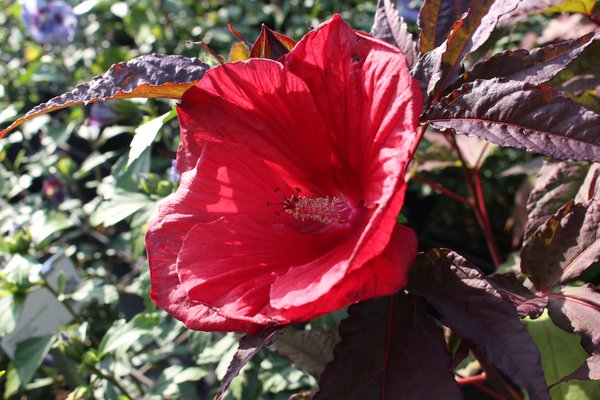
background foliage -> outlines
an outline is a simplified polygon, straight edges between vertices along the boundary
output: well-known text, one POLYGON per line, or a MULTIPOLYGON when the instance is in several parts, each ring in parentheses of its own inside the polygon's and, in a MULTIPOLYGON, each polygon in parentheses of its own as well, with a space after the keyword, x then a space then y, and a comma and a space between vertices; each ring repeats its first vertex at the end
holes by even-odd
MULTIPOLYGON (((227 369, 240 340, 235 334, 215 334, 189 331, 152 304, 148 298, 149 280, 144 253, 144 227, 159 201, 177 189, 177 178, 171 160, 178 144, 178 128, 171 101, 159 99, 136 99, 89 106, 77 106, 31 120, 0 141, 0 252, 3 264, 0 296, 1 336, 17 324, 24 299, 37 288, 49 286, 39 273, 45 260, 62 251, 74 262, 83 282, 73 293, 59 277, 52 294, 72 307, 72 322, 53 335, 33 338, 20 344, 12 360, 3 354, 0 363, 2 390, 6 398, 213 398, 222 379, 230 376, 227 369)), ((206 42, 215 53, 227 56, 237 39, 227 29, 228 22, 251 42, 259 33, 261 23, 297 39, 307 31, 306 23, 317 25, 338 11, 356 29, 370 32, 376 9, 375 1, 228 1, 132 1, 88 0, 73 5, 78 22, 75 40, 67 45, 34 43, 21 20, 21 6, 15 2, 3 0, 0 16, 0 119, 2 127, 35 106, 107 71, 112 64, 151 53, 176 54, 197 57, 212 66, 217 62, 198 47, 187 44, 186 40, 206 42)), ((495 270, 495 257, 505 261, 499 271, 515 271, 520 253, 522 236, 528 232, 527 218, 542 200, 527 205, 528 194, 549 190, 550 185, 534 185, 543 158, 517 150, 501 148, 476 138, 457 137, 457 144, 465 158, 458 159, 452 148, 433 132, 428 132, 416 156, 408 198, 402 217, 418 231, 421 250, 448 246, 489 274, 495 270), (465 167, 476 172, 489 215, 488 232, 482 233, 477 213, 460 201, 438 191, 432 181, 465 200, 472 189, 463 175, 465 167), (497 254, 490 254, 490 236, 496 238, 497 254)), ((271 346, 258 352, 233 381, 224 399, 310 399, 339 339, 337 326, 349 313, 344 310, 289 329, 271 346)), ((581 35, 599 27, 580 15, 590 13, 595 5, 587 2, 567 2, 544 13, 514 15, 499 26, 482 48, 467 58, 466 65, 505 49, 530 48, 581 35), (559 24, 568 24, 578 33, 560 31, 559 24)), ((523 322, 540 351, 548 385, 556 382, 579 366, 587 357, 576 335, 557 328, 552 321, 552 307, 548 314, 532 315, 523 322)), ((585 179, 595 167, 583 162, 546 163, 538 181, 558 174, 549 206, 541 207, 540 226, 568 201, 585 192, 585 179)), ((379 344, 375 337, 360 338, 365 329, 358 315, 387 312, 388 307, 404 308, 416 301, 423 310, 427 305, 412 296, 398 295, 393 304, 378 300, 357 307, 339 328, 345 336, 337 351, 336 362, 343 362, 344 347, 356 340, 368 349, 379 344)), ((569 91, 569 97, 600 113, 598 90, 574 89, 574 78, 584 76, 600 63, 597 42, 586 49, 579 60, 552 80, 552 86, 569 91)), ((600 390, 596 382, 568 381, 552 387, 552 398, 598 398, 600 390)), ((447 331, 457 369, 464 378, 476 376, 481 367, 471 352, 457 357, 463 347, 456 336, 447 331)), ((419 271, 425 271, 419 288, 436 273, 427 270, 432 259, 447 259, 452 267, 471 268, 466 260, 451 253, 430 252, 419 260, 419 271)), ((486 383, 463 384, 462 393, 477 399, 488 393, 486 383)), ((398 325, 414 324, 417 330, 440 332, 429 320, 397 321, 398 325)), ((580 278, 581 283, 598 284, 598 262, 580 278)), ((322 384, 341 380, 331 369, 321 377, 322 384)), ((320 398, 338 396, 332 383, 320 398)), ((400 338, 405 341, 419 340, 403 332, 400 338)), ((394 349, 396 357, 410 357, 400 349, 394 349)), ((418 32, 415 21, 409 23, 410 32, 418 32)), ((536 383, 515 382, 524 388, 536 383)), ((424 348, 437 344, 418 342, 424 348)), ((430 364, 421 367, 426 375, 430 364)))

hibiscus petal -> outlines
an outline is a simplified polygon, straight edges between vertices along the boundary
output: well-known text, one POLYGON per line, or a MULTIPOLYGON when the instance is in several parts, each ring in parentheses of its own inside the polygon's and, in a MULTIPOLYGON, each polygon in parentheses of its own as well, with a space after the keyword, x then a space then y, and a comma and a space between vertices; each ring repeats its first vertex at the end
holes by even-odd
POLYGON ((154 220, 147 231, 146 240, 148 248, 148 258, 150 269, 152 289, 150 295, 153 301, 160 307, 181 321, 190 329, 208 331, 253 331, 259 329, 259 326, 221 316, 214 310, 200 303, 195 302, 188 298, 187 293, 180 283, 176 271, 176 260, 183 241, 183 237, 187 232, 186 228, 191 223, 195 223, 194 218, 180 214, 170 214, 170 205, 163 205, 160 210, 158 218, 154 220))
MULTIPOLYGON (((309 89, 326 126, 333 147, 339 158, 340 168, 351 186, 357 175, 362 177, 367 189, 374 176, 381 170, 388 172, 395 169, 395 165, 388 168, 381 166, 386 160, 394 159, 406 162, 408 152, 415 138, 415 132, 422 101, 417 82, 409 76, 405 58, 396 48, 369 36, 356 32, 336 14, 333 19, 308 33, 292 51, 279 60, 285 68, 302 79, 309 89), (383 148, 393 152, 380 157, 383 148)), ((377 200, 382 191, 375 189, 373 195, 364 199, 368 204, 377 200)), ((402 171, 396 169, 396 176, 402 175, 402 171)))
MULTIPOLYGON (((383 253, 352 271, 347 272, 337 264, 332 268, 319 268, 316 262, 309 265, 291 268, 287 273, 279 276, 272 285, 270 294, 272 307, 288 320, 303 320, 327 313, 361 300, 391 294, 406 286, 408 270, 415 258, 417 247, 417 240, 413 229, 397 224, 393 233, 392 238, 383 253)), ((342 263, 344 254, 340 251, 337 255, 342 263)))
POLYGON ((285 67, 303 80, 311 92, 329 133, 335 136, 329 139, 337 156, 336 180, 342 192, 351 196, 358 189, 366 207, 375 209, 357 244, 353 257, 356 264, 360 265, 383 251, 394 228, 395 218, 403 203, 405 187, 404 175, 409 159, 409 151, 416 137, 415 133, 422 102, 418 84, 409 76, 404 56, 395 48, 385 43, 354 31, 337 14, 333 19, 308 33, 291 52, 279 60, 285 67))
POLYGON ((189 232, 178 255, 178 273, 180 281, 191 299, 218 308, 220 314, 261 324, 290 322, 282 318, 270 308, 269 292, 271 283, 275 280, 278 274, 284 274, 294 263, 303 264, 320 257, 325 252, 330 249, 333 236, 305 234, 284 224, 269 224, 245 215, 227 217, 208 223, 197 224, 189 232))
POLYGON ((230 318, 225 318, 210 308, 189 298, 187 292, 181 284, 176 269, 177 258, 186 237, 193 227, 201 223, 207 223, 225 215, 249 214, 256 218, 275 221, 292 218, 286 214, 279 217, 275 214, 276 208, 266 206, 267 200, 275 201, 279 198, 273 191, 273 187, 280 187, 284 190, 291 191, 290 185, 296 185, 295 182, 284 181, 280 175, 276 175, 269 170, 264 161, 251 153, 243 146, 228 144, 208 143, 204 147, 196 167, 192 170, 183 173, 179 190, 160 206, 158 216, 152 220, 147 231, 146 240, 151 276, 151 297, 156 304, 184 322, 190 328, 210 331, 217 330, 243 330, 250 331, 254 329, 252 324, 230 318))
POLYGON ((296 174, 300 181, 312 182, 325 193, 335 186, 331 174, 331 152, 324 125, 308 89, 302 80, 285 70, 279 62, 263 59, 252 59, 247 61, 222 65, 210 70, 196 87, 190 89, 184 94, 178 113, 181 129, 182 144, 178 156, 178 169, 183 171, 193 168, 205 141, 217 141, 243 144, 260 157, 282 166, 288 171, 296 174))

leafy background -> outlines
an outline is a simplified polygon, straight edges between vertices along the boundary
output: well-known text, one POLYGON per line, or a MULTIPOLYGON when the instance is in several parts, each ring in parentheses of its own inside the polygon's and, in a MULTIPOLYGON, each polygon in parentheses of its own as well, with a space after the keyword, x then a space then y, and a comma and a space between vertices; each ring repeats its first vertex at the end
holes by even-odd
MULTIPOLYGON (((5 398, 211 398, 217 394, 220 380, 234 377, 228 366, 238 346, 239 335, 189 331, 148 301, 149 279, 144 255, 144 226, 160 200, 176 189, 171 160, 178 144, 178 126, 172 110, 174 101, 157 99, 115 100, 101 127, 93 124, 93 106, 76 106, 29 121, 0 141, 0 246, 4 266, 0 281, 1 336, 7 333, 17 320, 26 296, 40 286, 48 286, 36 272, 49 257, 62 251, 74 262, 84 282, 74 293, 59 281, 54 294, 63 302, 78 302, 72 323, 53 336, 35 338, 19 345, 13 361, 5 355, 0 359, 1 383, 5 398)), ((347 397, 339 383, 356 372, 344 370, 345 349, 364 348, 366 360, 382 341, 368 333, 361 315, 385 315, 391 308, 424 310, 433 304, 422 282, 434 284, 431 259, 470 270, 467 259, 489 274, 496 269, 488 248, 488 235, 497 238, 498 256, 505 262, 498 271, 511 272, 518 266, 523 235, 542 225, 566 203, 584 191, 586 177, 597 167, 584 162, 552 163, 537 155, 484 143, 481 139, 455 136, 463 157, 461 160, 440 135, 428 131, 416 156, 407 202, 401 217, 419 233, 420 249, 450 247, 466 259, 452 253, 428 252, 420 260, 413 279, 414 292, 432 303, 428 305, 412 294, 395 296, 392 302, 380 299, 289 328, 268 348, 259 351, 232 382, 224 399, 311 399, 320 377, 322 390, 316 398, 347 397), (481 230, 477 215, 463 203, 434 189, 433 182, 467 199, 472 189, 464 177, 465 166, 476 171, 490 218, 487 236, 481 230), (337 347, 335 365, 323 374, 327 363, 333 361, 339 326, 345 340, 337 347), (537 211, 537 226, 530 226, 537 211)), ((155 52, 197 57, 210 65, 217 61, 198 47, 186 43, 186 40, 206 42, 213 51, 227 57, 237 39, 226 28, 230 24, 249 40, 256 38, 263 23, 296 39, 337 11, 357 30, 371 31, 377 6, 375 1, 117 1, 87 0, 74 5, 79 23, 75 41, 65 46, 41 45, 32 41, 20 19, 20 4, 3 0, 0 14, 0 122, 4 126, 37 105, 107 71, 112 64, 155 52)), ((578 38, 598 26, 584 16, 594 8, 594 2, 570 1, 543 12, 508 17, 464 64, 470 66, 479 59, 509 49, 532 48, 565 39, 578 38)), ((526 318, 521 329, 528 330, 541 354, 547 384, 554 383, 577 368, 589 356, 580 346, 579 337, 553 325, 552 307, 539 318, 526 318)), ((600 102, 595 85, 577 88, 577 78, 591 74, 597 80, 598 41, 582 52, 580 58, 550 82, 571 98, 600 113, 600 102)), ((582 399, 600 397, 597 382, 567 381, 550 389, 553 398, 582 399)), ((459 358, 461 344, 449 331, 446 338, 462 377, 476 376, 481 367, 471 351, 459 358)), ((410 349, 391 349, 398 360, 415 358, 410 371, 433 372, 445 359, 426 359, 410 349)), ((486 384, 464 385, 457 389, 439 384, 440 397, 459 390, 469 398, 485 398, 486 384)), ((431 319, 397 320, 398 326, 414 326, 414 331, 443 335, 431 319)), ((433 349, 440 343, 402 330, 397 340, 419 344, 420 349, 433 349)), ((597 286, 600 268, 597 262, 579 280, 597 286)), ((418 32, 415 20, 407 25, 411 32, 418 32)), ((452 282, 447 277, 443 282, 452 290, 452 282)), ((418 385, 436 386, 430 382, 417 382, 418 385)), ((406 364, 394 367, 398 374, 406 364)))

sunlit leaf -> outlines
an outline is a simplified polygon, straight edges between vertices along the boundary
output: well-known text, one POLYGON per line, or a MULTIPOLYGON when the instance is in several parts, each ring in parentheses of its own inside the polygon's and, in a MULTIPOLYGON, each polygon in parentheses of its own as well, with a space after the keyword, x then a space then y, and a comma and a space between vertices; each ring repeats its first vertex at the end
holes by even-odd
POLYGON ((424 53, 432 50, 440 45, 445 41, 455 22, 459 20, 464 12, 469 9, 470 0, 451 1, 447 0, 426 0, 419 14, 418 23, 420 30, 419 45, 420 51, 424 53))
POLYGON ((139 193, 128 192, 120 190, 114 195, 100 204, 90 217, 90 223, 94 226, 101 226, 109 227, 127 218, 145 207, 154 205, 154 201, 146 195, 139 193))
POLYGON ((106 333, 98 347, 98 357, 102 358, 107 354, 116 351, 123 352, 144 335, 150 333, 159 320, 158 314, 148 313, 142 313, 137 315, 130 321, 126 323, 122 320, 117 320, 113 325, 106 333))
POLYGON ((593 112, 577 104, 556 90, 546 86, 536 86, 526 83, 495 78, 491 80, 479 80, 473 83, 466 84, 443 99, 441 105, 434 107, 428 117, 432 125, 439 129, 454 129, 457 133, 478 136, 498 145, 513 147, 539 153, 560 159, 600 160, 600 117, 593 112))
POLYGON ((228 62, 244 61, 249 58, 249 52, 248 48, 245 43, 240 41, 235 43, 231 46, 230 51, 228 57, 228 62))
MULTIPOLYGON (((466 56, 480 47, 489 37, 497 24, 498 18, 505 14, 514 10, 521 0, 505 0, 501 1, 491 0, 469 2, 469 11, 463 15, 452 27, 447 39, 445 51, 441 55, 441 75, 439 81, 431 84, 437 89, 434 92, 434 97, 438 97, 443 91, 459 74, 461 63, 466 56)), ((446 7, 452 8, 451 4, 446 7)))
POLYGON ((464 74, 462 82, 469 82, 478 79, 489 79, 503 77, 513 80, 538 84, 548 81, 565 68, 581 54, 594 40, 599 34, 593 32, 576 39, 572 39, 538 48, 528 51, 524 49, 505 51, 475 65, 472 70, 464 74))
POLYGON ((276 32, 270 29, 263 24, 261 27, 261 31, 260 35, 250 50, 249 58, 266 58, 275 60, 286 54, 295 46, 296 42, 292 39, 282 34, 276 32))
MULTIPOLYGON (((581 347, 579 343, 579 338, 575 335, 567 333, 555 326, 547 314, 535 320, 524 320, 527 328, 535 343, 540 351, 544 373, 547 382, 552 385, 584 363, 588 355, 581 347)), ((593 382, 572 381, 553 386, 549 391, 553 400, 591 400, 600 397, 600 385, 593 382)))
POLYGON ((409 70, 414 66, 417 60, 417 50, 416 43, 408 29, 406 24, 391 0, 379 0, 377 6, 374 23, 369 34, 377 38, 385 41, 399 48, 406 58, 409 70))
POLYGON ((172 119, 176 117, 176 109, 172 109, 171 111, 144 123, 135 129, 135 135, 130 144, 130 150, 126 166, 127 169, 136 160, 137 160, 144 151, 151 146, 163 125, 172 119))
POLYGON ((549 311, 550 317, 555 324, 567 332, 578 334, 581 338, 581 345, 591 356, 574 373, 563 379, 591 379, 600 380, 600 293, 596 292, 590 284, 579 287, 568 287, 562 288, 550 296, 549 311))
POLYGON ((50 349, 53 343, 53 335, 48 336, 33 337, 18 343, 15 350, 14 359, 14 366, 18 374, 21 385, 24 386, 30 382, 50 349))
POLYGON ((573 13, 578 13, 586 15, 591 15, 597 3, 597 0, 565 0, 560 3, 553 6, 545 10, 546 14, 566 12, 573 13))
POLYGON ((201 62, 197 59, 180 56, 152 54, 136 58, 128 62, 122 62, 114 65, 104 74, 96 77, 90 82, 79 85, 72 91, 54 98, 47 102, 37 106, 15 121, 0 132, 0 138, 26 121, 38 116, 67 107, 79 104, 87 104, 99 101, 133 98, 164 98, 179 99, 187 89, 194 85, 203 77, 209 66, 201 62))

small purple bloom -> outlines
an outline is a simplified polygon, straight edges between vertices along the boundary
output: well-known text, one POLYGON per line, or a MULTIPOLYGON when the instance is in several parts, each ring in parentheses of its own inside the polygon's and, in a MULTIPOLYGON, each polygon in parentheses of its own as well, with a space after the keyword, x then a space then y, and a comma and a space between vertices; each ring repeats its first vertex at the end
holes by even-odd
POLYGON ((57 206, 65 200, 68 195, 68 191, 66 187, 59 178, 54 177, 50 177, 43 180, 42 185, 42 192, 44 196, 49 200, 52 205, 57 206))
POLYGON ((405 20, 413 23, 417 22, 419 11, 423 4, 424 0, 398 0, 397 4, 397 8, 400 14, 405 20))
POLYGON ((177 170, 176 165, 176 160, 172 160, 171 164, 170 175, 170 180, 173 185, 178 184, 181 176, 181 175, 179 171, 177 170))
POLYGON ((23 0, 21 10, 24 25, 31 35, 34 41, 42 44, 54 42, 64 45, 73 41, 77 24, 77 20, 72 8, 68 3, 59 0, 55 1, 37 0, 23 0))
POLYGON ((114 102, 108 101, 93 103, 90 107, 90 116, 88 121, 88 125, 94 127, 99 127, 110 124, 117 120, 118 114, 113 108, 114 102))

